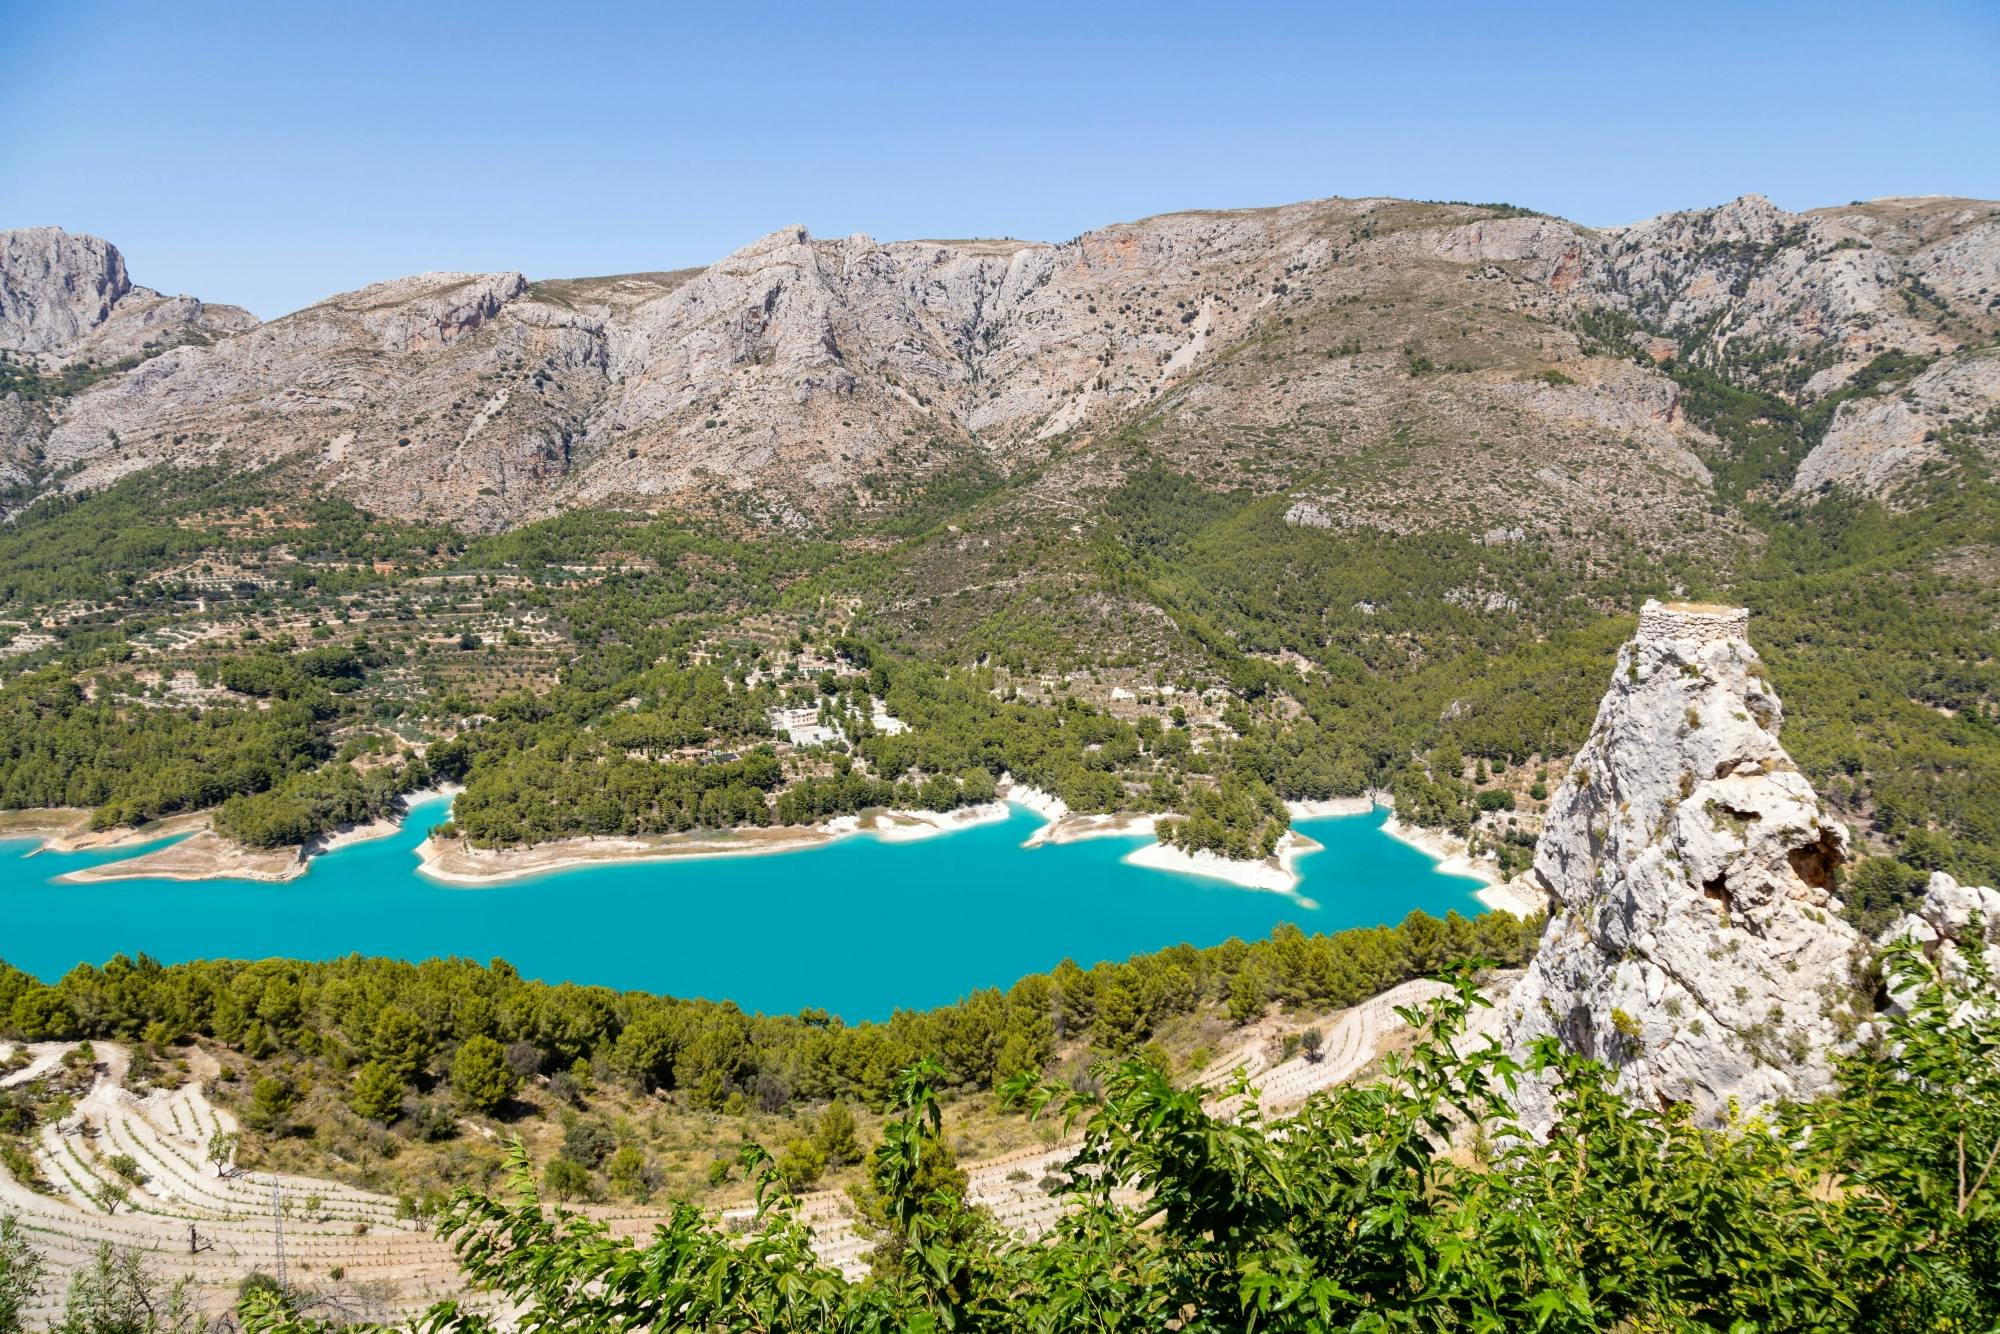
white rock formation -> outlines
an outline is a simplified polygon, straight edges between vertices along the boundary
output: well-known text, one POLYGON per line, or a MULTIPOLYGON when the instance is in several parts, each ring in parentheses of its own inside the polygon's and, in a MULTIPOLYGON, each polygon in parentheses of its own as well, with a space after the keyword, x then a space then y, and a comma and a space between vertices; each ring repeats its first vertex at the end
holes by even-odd
POLYGON ((1912 939, 1946 976, 1962 978, 1965 974, 1965 952, 1975 944, 1971 927, 1975 914, 1980 920, 1984 938, 1977 941, 1986 963, 1996 977, 2000 977, 2000 891, 1987 887, 1961 885, 1954 877, 1942 872, 1932 873, 1923 899, 1914 911, 1896 920, 1879 938, 1884 946, 1900 938, 1912 939))
POLYGON ((1946 456, 1941 434, 1949 425, 1961 425, 1967 443, 2000 454, 2000 352, 1987 347, 1946 359, 1924 372, 1899 392, 1855 399, 1840 405, 1823 440, 1802 461, 1791 489, 1796 494, 1811 494, 1832 483, 1877 495, 1946 456))
MULTIPOLYGON (((1551 890, 1555 913, 1531 966, 1508 1002, 1508 1046, 1519 1053, 1545 1035, 1615 1068, 1620 1089, 1649 1105, 1686 1104, 1705 1123, 1725 1119, 1733 1102, 1746 1110, 1782 1097, 1809 1097, 1824 1088, 1850 999, 1851 960, 1860 942, 1830 893, 1847 841, 1778 742, 1782 708, 1747 637, 1748 613, 1739 609, 1647 602, 1635 638, 1623 648, 1591 733, 1552 799, 1537 853, 1536 870, 1551 890)), ((1550 1120, 1550 1088, 1527 1080, 1519 1098, 1524 1127, 1539 1134, 1550 1120)))
POLYGON ((189 296, 170 297, 130 282, 123 257, 115 245, 94 236, 70 234, 55 226, 0 231, 0 349, 55 363, 87 356, 102 362, 182 341, 204 341, 255 327, 256 319, 238 307, 206 304, 189 296))

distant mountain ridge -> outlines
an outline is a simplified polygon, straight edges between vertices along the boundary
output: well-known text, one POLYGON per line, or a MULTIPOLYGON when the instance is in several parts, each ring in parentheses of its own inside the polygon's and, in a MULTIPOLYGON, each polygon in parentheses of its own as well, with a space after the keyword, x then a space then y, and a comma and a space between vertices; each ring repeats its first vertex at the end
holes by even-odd
POLYGON ((48 227, 0 234, 0 349, 41 372, 146 358, 74 391, 0 405, 0 447, 24 491, 89 489, 155 463, 285 464, 303 485, 342 494, 377 512, 491 531, 587 503, 734 511, 761 525, 815 528, 902 511, 936 486, 1045 468, 1050 505, 1114 482, 1140 456, 1213 480, 1295 494, 1308 514, 1398 531, 1438 524, 1538 524, 1557 514, 1656 536, 1708 527, 1719 444, 1684 412, 1682 387, 1655 366, 1673 358, 1808 407, 1844 395, 1807 457, 1790 460, 1771 486, 1887 488, 1945 459, 1953 439, 1990 451, 2000 413, 2000 205, 1949 198, 1888 200, 1794 214, 1752 197, 1603 231, 1508 207, 1334 199, 1260 210, 1179 213, 1104 228, 1063 243, 825 240, 787 226, 698 271, 530 282, 520 274, 418 274, 342 294, 263 325, 243 311, 132 287, 115 246, 48 227))

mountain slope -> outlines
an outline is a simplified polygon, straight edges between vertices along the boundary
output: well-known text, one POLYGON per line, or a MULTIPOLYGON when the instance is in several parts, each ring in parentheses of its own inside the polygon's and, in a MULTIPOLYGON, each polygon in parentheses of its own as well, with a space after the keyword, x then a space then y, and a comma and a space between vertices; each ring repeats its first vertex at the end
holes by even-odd
MULTIPOLYGON (((1573 518, 1652 536, 1707 527, 1712 465, 1728 448, 1688 415, 1683 386, 1656 361, 1708 368, 1802 406, 1847 393, 1799 485, 1886 485, 1939 458, 1938 431, 1981 422, 1997 405, 1990 359, 1974 355, 2000 327, 2000 209, 1967 201, 1892 201, 1794 216, 1756 197, 1608 232, 1498 207, 1339 199, 1260 210, 1163 215, 1061 243, 820 240, 789 226, 698 272, 528 283, 519 274, 431 274, 379 284, 254 328, 195 322, 175 327, 227 334, 213 346, 177 348, 54 404, 45 452, 64 489, 88 489, 155 462, 276 462, 381 512, 493 530, 583 503, 739 511, 760 524, 818 527, 905 510, 929 489, 1063 459, 1061 491, 1116 484, 1131 440, 1190 474, 1301 494, 1300 516, 1390 529, 1573 518), (1927 377, 1908 421, 1853 387, 1884 353, 1910 371, 1866 386, 1893 390, 1921 370, 1927 377)), ((78 302, 29 309, 6 336, 23 351, 108 341, 132 295, 111 247, 65 237, 78 302)), ((12 257, 49 230, 7 234, 12 257)))

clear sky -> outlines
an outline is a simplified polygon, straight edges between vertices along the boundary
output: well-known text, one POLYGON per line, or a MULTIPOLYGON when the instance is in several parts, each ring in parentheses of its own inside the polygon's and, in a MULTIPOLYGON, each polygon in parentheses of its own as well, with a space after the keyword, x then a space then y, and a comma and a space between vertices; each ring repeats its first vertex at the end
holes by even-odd
POLYGON ((889 238, 1003 235, 1052 240, 1155 212, 1373 194, 1516 203, 1603 225, 1760 191, 1791 209, 1920 192, 2000 197, 2000 2, 1793 3, 1448 3, 919 5, 373 3, 0 1, 0 227, 53 223, 117 242, 138 282, 277 314, 369 281, 427 269, 518 269, 539 278, 704 264, 784 224, 889 238))

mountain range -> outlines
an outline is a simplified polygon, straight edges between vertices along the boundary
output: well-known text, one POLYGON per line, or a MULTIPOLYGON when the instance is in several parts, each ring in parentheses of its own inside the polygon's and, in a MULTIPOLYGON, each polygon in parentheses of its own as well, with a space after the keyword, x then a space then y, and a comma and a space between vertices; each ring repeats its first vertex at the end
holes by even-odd
POLYGON ((1259 210, 1185 212, 1109 226, 1064 242, 825 240, 788 225, 703 269, 533 281, 519 273, 430 273, 384 281, 261 324, 244 310, 135 287, 112 243, 44 227, 0 233, 0 456, 17 505, 47 493, 91 490, 155 464, 273 467, 305 492, 338 494, 382 515, 492 532, 586 504, 728 516, 757 528, 835 531, 1033 473, 1014 503, 1058 515, 1156 462, 1208 484, 1291 496, 1290 523, 1410 532, 1445 526, 1551 533, 1564 524, 1678 546, 1736 522, 1715 496, 1809 496, 1831 485, 1880 495, 1967 447, 1991 456, 2000 407, 2000 204, 1938 197, 1887 199, 1792 214, 1758 196, 1597 230, 1510 206, 1340 198, 1259 210), (1687 410, 1693 375, 1794 406, 1800 420, 1768 448, 1720 438, 1687 410))

